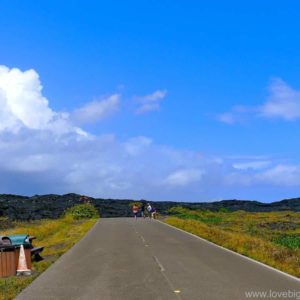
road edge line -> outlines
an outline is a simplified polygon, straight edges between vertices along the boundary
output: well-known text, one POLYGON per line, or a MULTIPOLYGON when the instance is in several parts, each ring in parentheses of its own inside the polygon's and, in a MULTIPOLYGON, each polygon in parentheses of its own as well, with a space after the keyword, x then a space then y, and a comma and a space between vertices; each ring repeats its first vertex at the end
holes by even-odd
POLYGON ((259 265, 267 268, 276 272, 280 273, 280 274, 290 278, 300 283, 300 278, 296 277, 297 276, 292 275, 280 270, 261 262, 256 260, 252 258, 241 254, 232 250, 226 248, 222 246, 210 241, 203 238, 199 236, 176 227, 159 220, 156 220, 156 221, 169 227, 179 231, 187 234, 191 236, 218 248, 219 248, 228 252, 236 255, 247 260, 255 263, 259 265))

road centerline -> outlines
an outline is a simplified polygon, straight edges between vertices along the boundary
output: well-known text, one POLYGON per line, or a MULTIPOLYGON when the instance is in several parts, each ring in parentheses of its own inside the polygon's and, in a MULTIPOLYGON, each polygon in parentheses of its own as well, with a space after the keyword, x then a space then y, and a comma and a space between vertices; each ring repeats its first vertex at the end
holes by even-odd
POLYGON ((183 300, 179 292, 178 294, 179 289, 175 287, 171 280, 170 279, 167 275, 165 271, 166 271, 165 269, 157 257, 154 255, 153 257, 156 263, 159 267, 160 268, 160 272, 164 278, 172 292, 173 292, 175 297, 180 300, 183 300))

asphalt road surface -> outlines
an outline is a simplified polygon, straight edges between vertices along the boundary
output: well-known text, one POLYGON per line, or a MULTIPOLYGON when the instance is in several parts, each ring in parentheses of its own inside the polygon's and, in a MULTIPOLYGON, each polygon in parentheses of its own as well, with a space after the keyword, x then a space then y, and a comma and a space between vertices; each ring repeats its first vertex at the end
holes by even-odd
POLYGON ((114 219, 101 219, 84 238, 37 279, 15 299, 19 300, 40 299, 60 299, 143 300, 167 300, 171 299, 198 300, 224 299, 228 300, 241 299, 300 299, 300 281, 207 242, 191 235, 159 222, 147 219, 140 219, 118 218, 114 219), (247 297, 247 292, 265 292, 267 296, 247 297), (290 297, 284 297, 283 293, 289 293, 290 297))

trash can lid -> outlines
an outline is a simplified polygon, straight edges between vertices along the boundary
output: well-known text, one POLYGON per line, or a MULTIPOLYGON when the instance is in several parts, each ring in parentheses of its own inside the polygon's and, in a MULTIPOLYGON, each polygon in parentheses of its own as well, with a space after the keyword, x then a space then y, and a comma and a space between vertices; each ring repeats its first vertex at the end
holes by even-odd
POLYGON ((7 236, 9 237, 11 241, 13 246, 28 245, 30 245, 29 236, 30 235, 24 234, 16 234, 15 235, 11 235, 7 236))

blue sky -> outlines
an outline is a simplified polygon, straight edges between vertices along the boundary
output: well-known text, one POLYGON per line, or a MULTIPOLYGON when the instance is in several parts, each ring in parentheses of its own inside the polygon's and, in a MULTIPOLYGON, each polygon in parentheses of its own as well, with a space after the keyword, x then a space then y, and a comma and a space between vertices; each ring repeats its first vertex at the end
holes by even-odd
POLYGON ((209 201, 233 198, 271 201, 300 195, 299 127, 300 111, 299 49, 300 4, 295 1, 229 1, 147 1, 117 1, 102 3, 98 1, 4 1, 0 5, 0 65, 3 69, 0 73, 0 146, 0 188, 2 193, 18 193, 25 194, 78 192, 100 197, 143 198, 158 200, 209 201))

